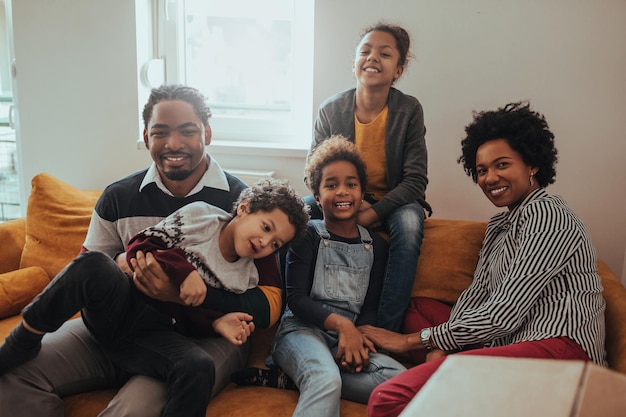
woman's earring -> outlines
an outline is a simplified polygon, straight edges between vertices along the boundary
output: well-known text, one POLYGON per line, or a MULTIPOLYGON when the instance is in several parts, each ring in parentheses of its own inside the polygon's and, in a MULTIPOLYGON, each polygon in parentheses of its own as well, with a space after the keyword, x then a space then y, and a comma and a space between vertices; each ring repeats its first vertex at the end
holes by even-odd
POLYGON ((530 175, 530 186, 533 187, 534 185, 534 172, 531 172, 530 175))

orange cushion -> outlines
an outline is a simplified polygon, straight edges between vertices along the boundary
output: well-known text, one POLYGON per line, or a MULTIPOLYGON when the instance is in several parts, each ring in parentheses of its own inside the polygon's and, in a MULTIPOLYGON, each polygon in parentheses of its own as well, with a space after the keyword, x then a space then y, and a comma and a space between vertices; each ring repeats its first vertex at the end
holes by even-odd
POLYGON ((0 242, 2 242, 2 251, 0 255, 0 273, 10 272, 19 268, 20 261, 25 241, 25 218, 21 218, 1 223, 0 224, 0 242))
POLYGON ((626 374, 626 289, 619 279, 603 261, 598 261, 598 271, 602 278, 603 294, 606 304, 605 318, 606 328, 606 335, 605 346, 607 353, 607 359, 611 368, 626 374))
POLYGON ((26 240, 19 267, 39 266, 43 268, 51 279, 68 263, 78 254, 84 241, 94 206, 101 192, 81 190, 61 181, 46 173, 42 173, 35 176, 31 181, 32 187, 28 202, 26 221, 26 240))
POLYGON ((23 269, 17 270, 8 273, 0 274, 0 319, 18 314, 32 299, 42 291, 49 282, 48 274, 41 267, 31 267, 23 269))
POLYGON ((417 268, 416 277, 412 291, 412 297, 419 296, 434 298, 449 303, 455 302, 462 291, 471 283, 485 232, 487 223, 483 222, 437 219, 426 219, 424 226, 424 236, 417 268))

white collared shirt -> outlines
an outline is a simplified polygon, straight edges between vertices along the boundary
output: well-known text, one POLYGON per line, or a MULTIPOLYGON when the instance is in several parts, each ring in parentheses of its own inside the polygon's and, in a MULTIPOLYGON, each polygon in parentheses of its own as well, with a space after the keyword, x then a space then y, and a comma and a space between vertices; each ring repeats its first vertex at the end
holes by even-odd
MULTIPOLYGON (((209 187, 229 191, 229 185, 225 173, 215 158, 206 153, 208 168, 201 179, 196 185, 185 197, 192 195, 199 192, 205 187, 209 187)), ((149 184, 154 182, 160 190, 167 194, 167 195, 174 196, 170 190, 163 183, 155 162, 152 162, 140 186, 139 191, 149 184)))

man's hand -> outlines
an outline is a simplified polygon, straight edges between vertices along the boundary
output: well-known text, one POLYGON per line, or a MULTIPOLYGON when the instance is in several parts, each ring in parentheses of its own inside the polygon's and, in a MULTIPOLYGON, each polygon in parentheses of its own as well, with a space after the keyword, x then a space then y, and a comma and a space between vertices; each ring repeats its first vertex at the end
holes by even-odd
POLYGON ((234 345, 241 345, 246 342, 250 334, 254 331, 255 327, 254 323, 252 321, 253 317, 247 313, 239 312, 231 312, 213 321, 213 329, 234 345))
POLYGON ((205 283, 198 272, 194 269, 184 280, 180 287, 180 297, 186 305, 195 307, 202 304, 206 296, 207 288, 205 283))
POLYGON ((144 254, 143 252, 138 251, 135 258, 130 260, 134 270, 133 276, 133 280, 137 288, 143 293, 149 297, 157 300, 181 304, 185 304, 179 294, 179 288, 172 283, 159 264, 151 253, 144 254))

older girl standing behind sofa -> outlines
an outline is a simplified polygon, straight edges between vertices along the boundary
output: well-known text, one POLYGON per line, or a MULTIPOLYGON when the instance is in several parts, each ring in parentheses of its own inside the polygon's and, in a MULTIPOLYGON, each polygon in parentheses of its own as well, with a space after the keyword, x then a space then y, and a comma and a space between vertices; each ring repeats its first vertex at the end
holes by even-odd
MULTIPOLYGON (((398 26, 379 23, 365 30, 356 50, 353 67, 357 82, 356 87, 342 92, 326 100, 320 107, 315 125, 313 148, 326 139, 334 135, 341 135, 355 143, 367 166, 368 185, 365 191, 365 199, 358 216, 358 223, 366 227, 384 226, 390 237, 389 257, 377 320, 379 326, 395 331, 400 330, 414 280, 423 234, 424 208, 433 212, 425 200, 425 191, 427 184, 427 154, 422 108, 418 100, 392 87, 404 72, 409 56, 410 39, 407 31, 398 26)), ((310 196, 305 198, 312 208, 312 218, 321 218, 321 212, 315 209, 315 200, 310 196)))

